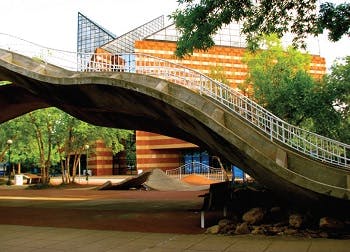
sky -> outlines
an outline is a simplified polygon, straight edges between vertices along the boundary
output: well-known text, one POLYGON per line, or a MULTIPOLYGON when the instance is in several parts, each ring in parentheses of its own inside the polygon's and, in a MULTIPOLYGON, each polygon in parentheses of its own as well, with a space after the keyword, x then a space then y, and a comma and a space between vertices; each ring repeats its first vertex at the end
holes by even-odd
MULTIPOLYGON (((79 11, 80 12, 95 22, 118 36, 123 34, 149 21, 162 15, 169 16, 178 6, 177 0, 29 0, 0 0, 0 6, 1 13, 0 18, 0 33, 7 33, 44 46, 56 49, 71 51, 76 51, 77 16, 79 11)), ((326 58, 328 68, 336 58, 350 55, 350 37, 345 37, 340 41, 336 43, 330 42, 324 34, 319 40, 315 42, 313 51, 319 52, 321 56, 326 58)), ((327 0, 337 3, 345 2, 341 0, 327 0)))

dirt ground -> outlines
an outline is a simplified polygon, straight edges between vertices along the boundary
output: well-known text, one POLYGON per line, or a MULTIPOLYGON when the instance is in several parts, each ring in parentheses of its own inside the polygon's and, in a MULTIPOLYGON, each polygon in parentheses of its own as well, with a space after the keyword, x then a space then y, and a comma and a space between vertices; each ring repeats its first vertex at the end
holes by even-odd
POLYGON ((203 200, 201 196, 207 191, 150 191, 140 190, 112 191, 99 191, 86 186, 60 187, 45 189, 25 189, 21 187, 1 185, 0 190, 0 224, 26 225, 35 226, 64 227, 90 229, 169 233, 195 234, 205 232, 200 227, 200 210, 203 200))

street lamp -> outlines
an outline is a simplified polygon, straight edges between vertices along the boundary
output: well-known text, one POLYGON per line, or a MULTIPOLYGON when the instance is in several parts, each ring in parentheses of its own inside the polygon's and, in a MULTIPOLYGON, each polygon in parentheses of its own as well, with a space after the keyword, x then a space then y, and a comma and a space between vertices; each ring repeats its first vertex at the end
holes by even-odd
POLYGON ((11 139, 8 139, 7 142, 8 148, 9 146, 8 155, 8 178, 7 185, 11 185, 11 146, 13 142, 11 139))
POLYGON ((88 168, 88 158, 89 150, 89 146, 87 143, 84 147, 86 151, 86 172, 85 176, 86 174, 86 180, 88 184, 88 175, 89 177, 88 168))

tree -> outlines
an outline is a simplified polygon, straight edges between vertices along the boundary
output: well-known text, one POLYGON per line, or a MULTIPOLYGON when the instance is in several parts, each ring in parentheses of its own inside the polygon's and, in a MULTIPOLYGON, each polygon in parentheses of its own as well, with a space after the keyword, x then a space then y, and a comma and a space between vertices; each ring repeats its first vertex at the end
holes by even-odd
POLYGON ((253 97, 257 102, 280 118, 296 126, 301 126, 309 116, 309 112, 304 105, 309 102, 310 96, 315 84, 313 79, 307 72, 310 62, 310 57, 289 46, 285 51, 279 38, 275 35, 270 36, 266 36, 263 43, 267 50, 258 50, 254 52, 247 52, 243 61, 248 65, 248 77, 245 84, 253 89, 253 97))
POLYGON ((212 37, 221 27, 234 21, 243 23, 242 33, 246 35, 248 44, 250 49, 256 49, 258 41, 262 35, 276 33, 280 38, 285 34, 289 32, 294 34, 293 43, 295 47, 305 47, 304 41, 307 34, 319 34, 326 30, 330 30, 330 39, 337 42, 344 34, 349 36, 350 26, 350 3, 345 3, 337 6, 327 3, 321 5, 319 14, 317 11, 317 0, 280 0, 276 1, 270 0, 253 1, 247 0, 238 1, 224 0, 178 0, 179 7, 171 16, 174 20, 177 28, 181 33, 175 53, 180 58, 192 54, 195 49, 206 50, 215 45, 212 37))
POLYGON ((20 138, 17 139, 23 143, 24 143, 33 148, 25 150, 28 151, 28 155, 35 155, 35 159, 40 169, 41 176, 41 180, 43 184, 47 184, 49 181, 49 170, 52 164, 53 150, 53 142, 55 131, 56 124, 60 117, 60 111, 54 108, 48 108, 46 109, 42 109, 31 112, 23 116, 24 121, 27 125, 23 127, 20 138))
POLYGON ((248 67, 248 77, 245 84, 253 89, 253 99, 277 116, 286 121, 292 124, 318 133, 322 135, 346 142, 346 134, 349 138, 349 128, 345 130, 349 125, 349 107, 350 79, 349 56, 345 65, 339 64, 333 66, 331 74, 323 79, 317 80, 311 77, 308 71, 310 60, 309 56, 300 52, 293 47, 289 47, 285 50, 277 36, 267 36, 264 41, 264 49, 246 53, 244 60, 248 67))
POLYGON ((84 146, 98 139, 103 139, 107 146, 111 147, 114 154, 122 150, 124 147, 122 143, 124 139, 128 138, 132 131, 117 129, 94 126, 81 121, 55 108, 48 108, 46 109, 38 110, 4 123, 0 125, 0 138, 1 158, 3 159, 8 149, 6 142, 7 139, 13 139, 12 156, 14 161, 19 163, 26 162, 37 164, 40 169, 43 183, 49 183, 49 170, 53 163, 61 163, 63 177, 62 178, 64 183, 74 182, 78 164, 81 156, 85 151, 84 146), (73 166, 70 167, 71 158, 73 158, 73 166))
POLYGON ((9 149, 9 145, 7 144, 7 140, 11 139, 13 143, 12 142, 11 149, 11 164, 17 163, 19 165, 24 163, 28 163, 37 164, 37 160, 38 154, 34 152, 36 146, 34 146, 33 141, 27 133, 28 131, 28 124, 23 117, 19 117, 11 120, 0 125, 0 151, 1 149, 0 158, 0 162, 6 161, 6 154, 8 154, 9 149), (23 136, 27 139, 23 139, 22 135, 23 136))
POLYGON ((336 6, 332 3, 327 2, 322 4, 321 3, 319 15, 317 21, 318 29, 317 33, 322 33, 324 29, 329 31, 328 37, 332 41, 338 41, 344 35, 350 36, 350 3, 343 3, 336 6))
MULTIPOLYGON (((329 128, 325 127, 324 131, 328 131, 332 132, 333 137, 341 141, 346 143, 350 143, 350 56, 348 56, 343 59, 336 61, 331 68, 331 73, 325 77, 323 89, 323 100, 328 100, 336 110, 339 118, 339 123, 337 124, 332 121, 329 122, 333 129, 328 129, 329 128)), ((322 125, 321 122, 317 125, 322 125)))
POLYGON ((18 128, 16 124, 12 123, 13 124, 8 123, 4 123, 0 129, 0 163, 3 162, 5 162, 6 156, 7 153, 9 149, 9 145, 7 144, 7 140, 11 139, 12 140, 14 145, 17 145, 16 141, 16 137, 17 137, 15 133, 18 128))
POLYGON ((213 79, 227 85, 229 85, 229 82, 226 75, 223 67, 219 65, 215 66, 210 68, 210 72, 208 76, 213 79))
POLYGON ((93 144, 97 140, 103 140, 107 147, 111 148, 113 155, 124 149, 123 142, 134 132, 127 130, 118 129, 96 126, 95 126, 79 120, 65 113, 64 113, 55 132, 55 142, 57 146, 60 159, 63 183, 68 183, 75 182, 75 179, 80 158, 86 151, 85 146, 93 144))

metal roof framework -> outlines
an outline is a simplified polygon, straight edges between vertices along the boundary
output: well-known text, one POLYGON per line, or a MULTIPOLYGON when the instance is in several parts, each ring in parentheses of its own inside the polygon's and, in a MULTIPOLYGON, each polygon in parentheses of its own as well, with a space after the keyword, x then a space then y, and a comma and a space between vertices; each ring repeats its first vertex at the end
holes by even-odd
POLYGON ((164 15, 162 15, 132 30, 131 31, 120 36, 114 40, 107 43, 100 47, 108 51, 117 54, 123 53, 130 52, 130 53, 135 51, 135 41, 142 40, 148 36, 155 33, 164 28, 164 15))
POLYGON ((83 67, 84 61, 85 63, 90 54, 94 52, 96 48, 97 48, 106 43, 115 39, 117 35, 115 35, 96 23, 85 16, 78 11, 78 21, 77 38, 78 66, 83 67))

